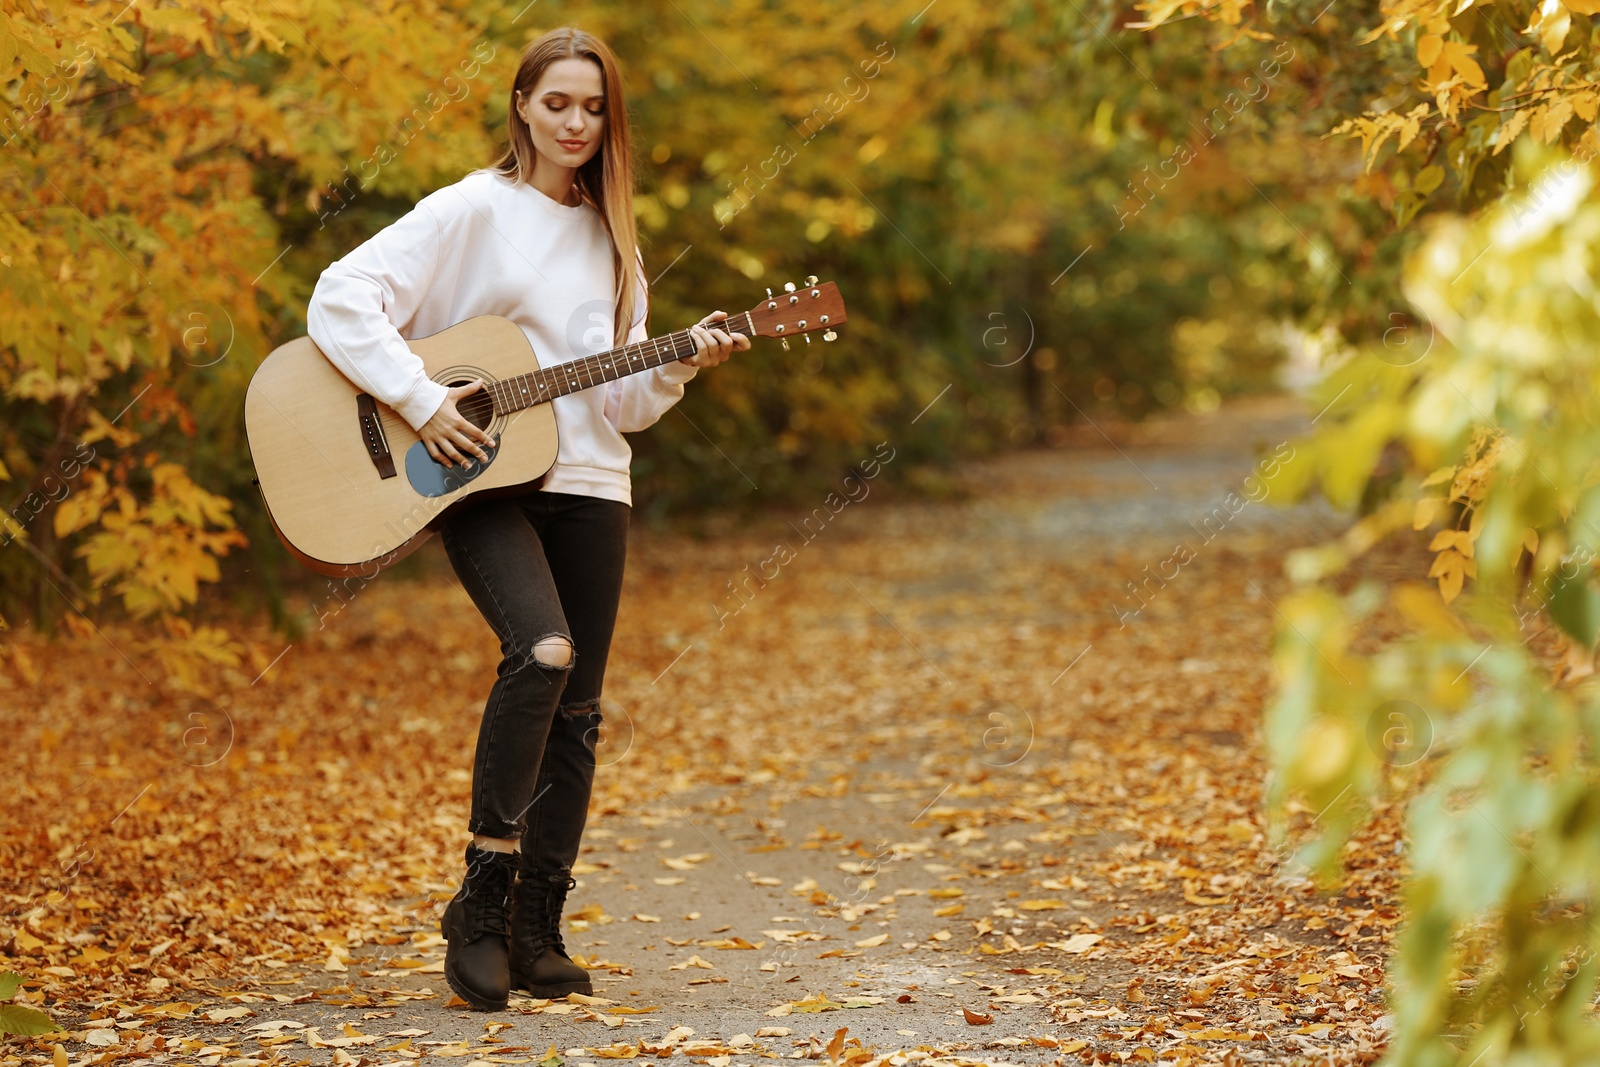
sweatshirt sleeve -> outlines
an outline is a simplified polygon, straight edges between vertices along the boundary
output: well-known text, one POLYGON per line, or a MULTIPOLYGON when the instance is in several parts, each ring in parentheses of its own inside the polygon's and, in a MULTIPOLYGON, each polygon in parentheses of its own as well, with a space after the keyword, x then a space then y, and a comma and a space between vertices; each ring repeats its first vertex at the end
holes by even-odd
MULTIPOLYGON (((696 375, 697 368, 675 360, 649 370, 620 378, 608 384, 604 416, 621 432, 636 432, 651 426, 685 395, 684 384, 696 375)), ((625 340, 626 345, 649 340, 645 326, 648 307, 648 285, 641 260, 639 271, 639 291, 642 297, 641 308, 625 340)))
POLYGON ((398 329, 412 320, 427 291, 439 262, 441 239, 439 222, 428 204, 420 201, 413 209, 324 270, 315 287, 307 311, 307 334, 323 353, 353 383, 393 409, 416 430, 426 423, 448 395, 447 387, 428 378, 422 359, 410 350, 398 329))

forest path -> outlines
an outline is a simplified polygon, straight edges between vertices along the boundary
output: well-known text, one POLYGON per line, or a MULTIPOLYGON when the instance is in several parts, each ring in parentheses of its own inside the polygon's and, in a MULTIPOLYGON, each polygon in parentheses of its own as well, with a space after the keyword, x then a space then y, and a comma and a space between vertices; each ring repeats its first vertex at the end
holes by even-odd
MULTIPOLYGON (((229 1065, 407 1062, 417 1055, 494 1063, 542 1060, 552 1045, 568 1064, 687 1055, 719 1066, 829 1052, 858 1065, 895 1052, 914 1060, 1044 1063, 1077 1052, 1114 1062, 1283 1062, 1319 1054, 1364 1063, 1378 1034, 1383 954, 1396 918, 1392 864, 1358 860, 1341 898, 1280 875, 1261 828, 1262 721, 1285 549, 1330 537, 1340 520, 1320 504, 1279 510, 1251 500, 1253 481, 1307 426, 1299 404, 1276 397, 1106 432, 1087 427, 1071 447, 1011 455, 962 469, 965 500, 911 504, 868 495, 834 511, 783 513, 714 541, 636 531, 606 689, 607 737, 569 918, 568 947, 595 971, 598 1005, 514 1001, 506 1014, 448 1008, 436 914, 459 882, 472 746, 498 646, 453 580, 375 581, 296 642, 258 633, 258 664, 221 698, 182 705, 143 700, 137 677, 104 645, 35 653, 37 678, 7 702, 29 781, 8 832, 13 902, 43 903, 0 962, 44 979, 73 1064, 129 1057, 229 1065), (98 708, 42 738, 20 707, 98 708), (94 854, 64 879, 56 867, 71 845, 94 854), (116 1044, 79 1043, 120 1025, 116 1044), (91 1004, 113 1021, 85 1027, 91 1004), (206 725, 200 749, 185 722, 206 725)), ((1365 857, 1394 851, 1394 829, 1380 826, 1365 857)))

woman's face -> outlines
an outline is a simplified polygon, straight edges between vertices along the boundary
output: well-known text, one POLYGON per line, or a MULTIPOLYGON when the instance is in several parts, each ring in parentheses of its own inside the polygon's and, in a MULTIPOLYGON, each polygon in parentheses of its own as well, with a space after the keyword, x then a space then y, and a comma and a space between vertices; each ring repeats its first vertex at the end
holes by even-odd
POLYGON ((598 63, 584 58, 565 58, 549 64, 531 93, 517 93, 517 110, 529 128, 533 144, 538 154, 563 167, 576 168, 590 160, 599 149, 606 122, 602 72, 598 63))

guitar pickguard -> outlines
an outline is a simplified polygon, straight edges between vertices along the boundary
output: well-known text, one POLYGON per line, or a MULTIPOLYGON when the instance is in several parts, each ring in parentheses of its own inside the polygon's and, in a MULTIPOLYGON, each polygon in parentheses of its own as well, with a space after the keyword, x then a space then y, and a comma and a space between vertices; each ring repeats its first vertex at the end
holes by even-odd
POLYGON ((414 442, 405 454, 405 467, 406 475, 413 489, 424 497, 439 497, 455 491, 475 479, 491 465, 499 454, 500 435, 493 435, 497 447, 486 450, 489 459, 482 461, 469 457, 460 464, 448 468, 431 457, 422 441, 414 442))

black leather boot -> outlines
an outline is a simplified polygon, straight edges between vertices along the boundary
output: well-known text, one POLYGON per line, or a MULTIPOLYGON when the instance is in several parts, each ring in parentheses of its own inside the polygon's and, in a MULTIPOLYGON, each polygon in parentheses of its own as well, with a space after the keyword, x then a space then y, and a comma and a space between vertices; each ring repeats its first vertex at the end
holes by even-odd
POLYGON ((593 988, 587 971, 573 962, 567 954, 560 933, 560 919, 567 892, 577 884, 566 867, 558 874, 541 877, 524 875, 515 885, 512 905, 510 966, 512 988, 526 991, 533 997, 558 998, 573 993, 592 995, 593 988))
POLYGON ((483 850, 469 843, 465 853, 467 872, 460 889, 444 910, 440 929, 446 940, 445 978, 450 987, 476 1010, 497 1011, 506 1008, 510 987, 509 954, 510 944, 509 911, 518 861, 517 854, 483 850))

